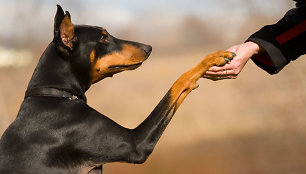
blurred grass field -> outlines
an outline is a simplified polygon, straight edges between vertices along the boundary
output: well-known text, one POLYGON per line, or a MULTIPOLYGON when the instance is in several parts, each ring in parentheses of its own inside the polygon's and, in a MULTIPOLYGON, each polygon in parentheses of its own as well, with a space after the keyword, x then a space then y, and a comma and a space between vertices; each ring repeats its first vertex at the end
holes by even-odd
MULTIPOLYGON (((214 82, 206 79, 199 79, 200 87, 191 93, 181 106, 149 159, 144 165, 119 164, 109 164, 104 167, 105 173, 157 173, 161 174, 178 173, 189 173, 200 174, 204 173, 219 174, 242 174, 246 173, 263 174, 286 174, 290 173, 301 174, 306 172, 306 138, 305 134, 306 116, 306 80, 304 76, 306 68, 305 56, 293 62, 277 75, 271 76, 255 66, 252 61, 248 62, 238 79, 214 82)), ((184 72, 201 60, 208 53, 198 50, 183 54, 162 56, 158 57, 153 54, 140 68, 134 71, 126 72, 116 75, 112 78, 106 79, 95 85, 87 92, 89 105, 126 127, 133 128, 143 121, 167 91, 174 81, 184 72)), ((1 97, 6 103, 6 111, 7 117, 1 117, 1 133, 13 121, 17 113, 34 66, 24 69, 0 69, 1 79, 1 97)))

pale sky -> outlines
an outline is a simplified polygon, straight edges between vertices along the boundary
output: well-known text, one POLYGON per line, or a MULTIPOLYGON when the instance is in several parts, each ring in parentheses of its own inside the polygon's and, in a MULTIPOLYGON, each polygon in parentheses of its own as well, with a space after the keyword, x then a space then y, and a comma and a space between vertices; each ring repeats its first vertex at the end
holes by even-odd
POLYGON ((246 16, 251 6, 252 13, 261 13, 267 15, 283 15, 279 12, 288 7, 288 0, 200 0, 127 0, 50 0, 28 0, 24 1, 16 0, 0 0, 0 37, 5 38, 19 35, 23 35, 22 31, 33 30, 38 36, 44 34, 44 31, 37 29, 43 27, 51 30, 53 25, 53 20, 56 9, 56 4, 60 4, 64 9, 71 12, 74 23, 81 24, 87 23, 101 26, 105 26, 117 29, 128 25, 136 21, 140 23, 147 23, 154 20, 155 24, 160 21, 161 26, 165 23, 172 25, 187 15, 192 15, 207 20, 214 18, 221 22, 230 18, 238 21, 246 16))

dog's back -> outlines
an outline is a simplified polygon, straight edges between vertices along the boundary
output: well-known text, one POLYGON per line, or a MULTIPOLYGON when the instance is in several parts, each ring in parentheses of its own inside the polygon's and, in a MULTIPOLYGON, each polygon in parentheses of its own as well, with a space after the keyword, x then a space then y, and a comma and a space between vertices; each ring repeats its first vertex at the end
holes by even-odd
POLYGON ((230 52, 218 51, 208 56, 196 66, 182 75, 173 85, 147 118, 134 129, 125 128, 91 108, 86 103, 85 93, 91 85, 107 77, 111 77, 115 74, 123 71, 137 69, 148 57, 153 49, 149 45, 118 39, 110 35, 104 28, 84 25, 76 26, 72 24, 69 12, 65 13, 59 5, 55 19, 54 39, 46 49, 39 62, 33 74, 17 117, 2 136, 0 143, 0 174, 92 174, 101 173, 103 164, 113 162, 144 163, 152 152, 156 144, 176 111, 190 92, 198 86, 195 82, 213 65, 223 65, 235 56, 230 52))
POLYGON ((71 166, 69 173, 77 173, 74 165, 83 162, 78 160, 78 154, 87 155, 84 153, 77 152, 78 148, 73 148, 83 141, 80 137, 84 133, 77 131, 70 131, 77 125, 86 124, 86 120, 82 117, 81 113, 90 109, 81 101, 77 102, 53 97, 38 97, 27 99, 23 102, 16 120, 14 121, 4 133, 0 142, 0 174, 35 174, 46 173, 50 174, 57 173, 68 173, 67 167, 71 166), (65 167, 65 170, 61 171, 61 167, 65 167), (48 168, 56 168, 56 170, 51 170, 48 168), (65 149, 65 144, 67 145, 65 149))
POLYGON ((69 12, 65 13, 59 5, 55 18, 54 33, 54 38, 42 55, 29 84, 24 100, 20 108, 17 118, 4 133, 0 142, 0 174, 43 174, 41 173, 56 174, 82 174, 101 172, 102 168, 102 161, 111 161, 113 159, 97 154, 105 151, 100 141, 106 141, 107 136, 126 136, 125 129, 105 116, 97 112, 86 104, 85 92, 92 84, 97 82, 102 79, 125 70, 132 70, 138 68, 149 55, 151 51, 151 46, 129 41, 121 40, 111 36, 104 28, 100 27, 84 25, 72 25, 69 12), (114 131, 113 135, 109 135, 105 130, 114 131))

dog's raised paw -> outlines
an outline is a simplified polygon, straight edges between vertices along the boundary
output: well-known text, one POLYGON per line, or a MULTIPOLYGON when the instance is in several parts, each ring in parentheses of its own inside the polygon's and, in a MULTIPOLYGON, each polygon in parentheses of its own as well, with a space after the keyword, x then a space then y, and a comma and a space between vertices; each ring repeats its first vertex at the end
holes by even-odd
POLYGON ((223 66, 227 63, 231 61, 236 55, 235 53, 228 51, 216 51, 216 52, 211 54, 207 56, 207 61, 211 63, 210 65, 213 66, 223 66))
POLYGON ((232 53, 231 51, 232 55, 231 57, 226 57, 224 58, 227 64, 228 63, 237 55, 233 52, 232 53))

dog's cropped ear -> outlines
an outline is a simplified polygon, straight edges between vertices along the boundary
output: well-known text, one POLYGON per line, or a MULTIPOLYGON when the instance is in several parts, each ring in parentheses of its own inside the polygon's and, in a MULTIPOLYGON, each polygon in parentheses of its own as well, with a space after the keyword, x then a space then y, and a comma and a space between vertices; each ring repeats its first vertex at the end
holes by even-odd
POLYGON ((59 34, 59 30, 61 23, 65 16, 64 12, 61 6, 59 5, 57 5, 57 10, 54 21, 54 36, 57 36, 55 35, 59 34))
POLYGON ((75 39, 74 27, 72 23, 70 18, 70 14, 68 13, 67 13, 62 21, 60 25, 60 37, 63 44, 72 51, 74 47, 74 42, 76 38, 75 39))
POLYGON ((61 7, 62 6, 57 5, 57 11, 54 22, 54 42, 56 45, 59 51, 63 53, 67 56, 71 55, 71 53, 78 45, 78 38, 75 36, 74 27, 71 21, 71 16, 69 12, 67 11, 66 10, 66 15, 61 7))

